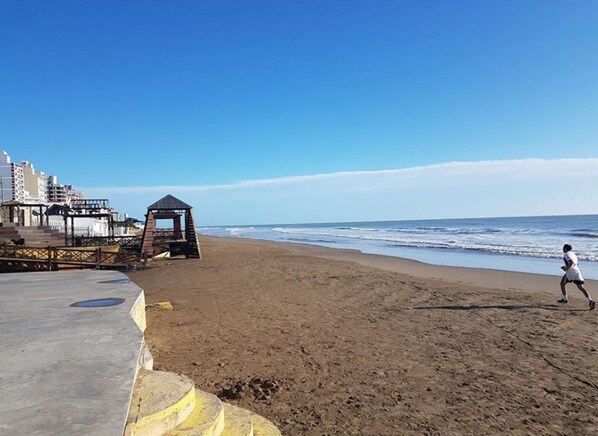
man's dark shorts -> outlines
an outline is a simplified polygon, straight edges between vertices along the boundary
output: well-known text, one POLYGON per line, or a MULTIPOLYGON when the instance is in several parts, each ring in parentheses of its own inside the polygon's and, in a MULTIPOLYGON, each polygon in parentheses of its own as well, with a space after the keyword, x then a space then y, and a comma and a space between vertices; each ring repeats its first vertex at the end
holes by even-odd
POLYGON ((566 274, 562 276, 561 284, 563 284, 564 285, 568 283, 573 283, 577 285, 582 285, 586 282, 585 281, 579 280, 570 280, 568 279, 566 274))

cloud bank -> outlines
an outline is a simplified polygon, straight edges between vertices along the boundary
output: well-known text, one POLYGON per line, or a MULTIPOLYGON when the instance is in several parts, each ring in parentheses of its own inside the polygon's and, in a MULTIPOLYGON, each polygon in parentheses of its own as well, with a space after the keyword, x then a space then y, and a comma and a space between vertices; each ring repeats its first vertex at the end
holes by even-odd
POLYGON ((175 185, 116 187, 93 187, 83 188, 88 197, 106 197, 119 209, 140 217, 147 206, 165 194, 170 193, 193 205, 205 219, 204 225, 373 220, 428 218, 593 213, 598 213, 596 193, 598 185, 598 158, 582 159, 531 159, 467 162, 452 162, 408 168, 370 171, 353 171, 241 181, 212 185, 175 185))

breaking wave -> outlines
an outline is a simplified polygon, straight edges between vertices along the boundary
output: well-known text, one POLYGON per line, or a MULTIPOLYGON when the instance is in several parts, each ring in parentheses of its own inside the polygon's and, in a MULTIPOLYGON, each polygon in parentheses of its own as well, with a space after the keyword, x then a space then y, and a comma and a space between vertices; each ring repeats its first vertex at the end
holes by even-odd
POLYGON ((350 223, 233 227, 200 229, 203 233, 219 236, 246 237, 252 238, 352 248, 368 252, 394 249, 415 248, 438 250, 442 252, 472 252, 501 255, 510 255, 554 259, 562 257, 561 247, 565 243, 571 243, 580 260, 598 262, 598 216, 510 218, 449 220, 425 220, 405 222, 376 222, 350 223))

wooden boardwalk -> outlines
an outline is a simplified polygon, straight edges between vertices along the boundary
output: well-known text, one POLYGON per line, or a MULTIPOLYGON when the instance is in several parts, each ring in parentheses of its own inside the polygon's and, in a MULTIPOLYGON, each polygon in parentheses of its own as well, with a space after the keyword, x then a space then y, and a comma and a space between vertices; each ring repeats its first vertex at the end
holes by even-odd
POLYGON ((25 247, 6 245, 0 247, 0 272, 33 271, 55 271, 60 269, 71 268, 120 269, 126 269, 141 262, 139 253, 121 252, 118 248, 98 247, 76 248, 69 248, 49 247, 45 248, 33 247, 25 247))

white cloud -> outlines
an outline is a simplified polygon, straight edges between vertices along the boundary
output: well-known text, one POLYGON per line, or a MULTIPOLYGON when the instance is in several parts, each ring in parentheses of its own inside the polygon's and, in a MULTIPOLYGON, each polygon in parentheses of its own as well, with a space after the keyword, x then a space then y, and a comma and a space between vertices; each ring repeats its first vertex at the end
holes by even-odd
POLYGON ((355 171, 243 181, 214 185, 178 185, 83 188, 88 197, 109 198, 112 205, 135 216, 141 216, 147 206, 168 193, 175 195, 199 210, 199 225, 356 221, 433 218, 598 213, 596 190, 598 183, 598 158, 584 159, 533 159, 469 162, 454 162, 400 169, 372 171, 355 171))
POLYGON ((345 190, 354 185, 356 190, 371 190, 372 187, 360 185, 359 182, 368 182, 380 187, 380 182, 390 185, 398 181, 456 180, 477 177, 485 179, 493 177, 508 177, 518 180, 538 180, 546 178, 562 177, 565 173, 572 177, 592 176, 598 174, 598 158, 576 159, 535 159, 528 159, 467 162, 452 162, 399 169, 364 171, 351 171, 266 179, 248 180, 216 185, 172 185, 117 187, 95 187, 83 188, 84 192, 109 194, 114 193, 124 194, 153 193, 177 193, 203 192, 279 186, 331 183, 333 185, 344 185, 345 190))

